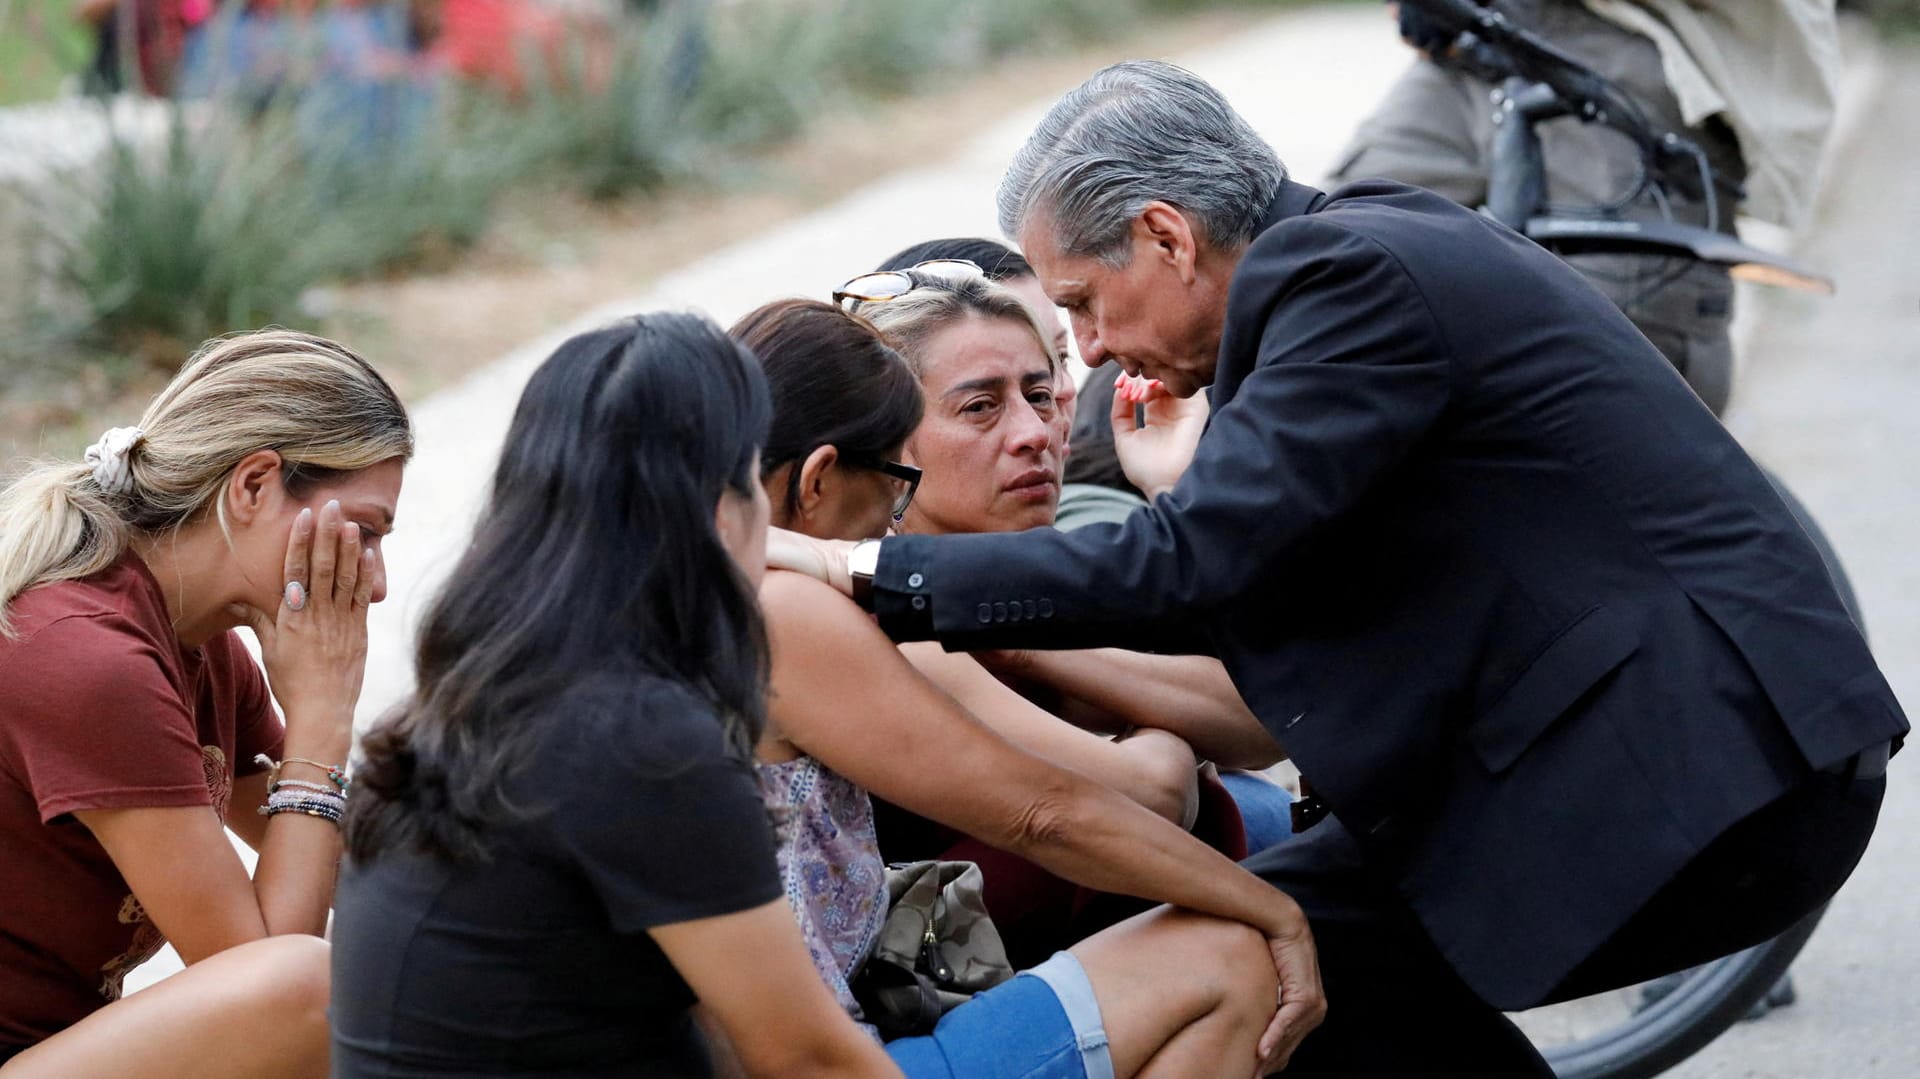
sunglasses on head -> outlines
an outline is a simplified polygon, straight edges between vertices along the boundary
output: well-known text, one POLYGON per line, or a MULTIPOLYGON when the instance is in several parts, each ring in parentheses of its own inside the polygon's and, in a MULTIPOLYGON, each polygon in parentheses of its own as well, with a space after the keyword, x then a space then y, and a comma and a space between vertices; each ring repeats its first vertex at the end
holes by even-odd
POLYGON ((884 270, 865 273, 850 279, 832 293, 832 302, 845 307, 848 300, 857 303, 875 303, 898 299, 925 285, 931 280, 960 281, 986 278, 985 270, 972 261, 956 259, 935 259, 916 264, 904 270, 884 270))

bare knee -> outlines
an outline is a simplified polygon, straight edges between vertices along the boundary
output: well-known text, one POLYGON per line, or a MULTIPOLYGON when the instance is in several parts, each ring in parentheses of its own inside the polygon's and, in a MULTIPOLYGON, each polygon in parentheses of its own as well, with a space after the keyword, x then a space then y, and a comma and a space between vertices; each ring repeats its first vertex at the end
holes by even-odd
POLYGON ((1088 972, 1110 1037, 1115 1063, 1123 1074, 1174 1076, 1221 1073, 1223 1061, 1232 1063, 1226 1072, 1252 1068, 1257 1038, 1275 1013, 1277 981, 1266 940, 1258 931, 1238 922, 1162 907, 1115 926, 1072 948, 1088 972))
POLYGON ((1276 1006, 1278 982, 1271 951, 1266 938, 1258 931, 1242 923, 1214 917, 1193 916, 1189 932, 1202 967, 1208 973, 1209 989, 1215 996, 1217 1011, 1230 1013, 1237 1021, 1262 1026, 1271 1018, 1276 1006))
MULTIPOLYGON (((1184 981, 1204 1009, 1265 1007, 1262 1022, 1271 1015, 1277 996, 1277 976, 1268 942, 1260 932, 1241 922, 1163 906, 1111 929, 1121 950, 1134 963, 1145 957, 1150 979, 1166 990, 1176 981, 1184 981)), ((1082 943, 1092 944, 1108 934, 1104 934, 1082 943)))
POLYGON ((330 978, 330 945, 316 936, 289 935, 258 940, 226 949, 98 1011, 18 1057, 6 1067, 8 1079, 121 1074, 129 1052, 139 1054, 144 1063, 141 1075, 215 1077, 270 1074, 295 1079, 327 1075, 329 1036, 326 1012, 330 978))
POLYGON ((303 1055, 319 1054, 322 1062, 330 1036, 327 1017, 331 976, 331 949, 328 942, 318 937, 301 934, 274 936, 245 946, 256 953, 250 957, 249 998, 262 1019, 284 1033, 288 1048, 303 1055))
POLYGON ((1198 814, 1199 794, 1196 758, 1190 746, 1181 738, 1168 732, 1142 728, 1118 744, 1135 758, 1142 777, 1143 803, 1160 815, 1186 828, 1191 828, 1198 814))

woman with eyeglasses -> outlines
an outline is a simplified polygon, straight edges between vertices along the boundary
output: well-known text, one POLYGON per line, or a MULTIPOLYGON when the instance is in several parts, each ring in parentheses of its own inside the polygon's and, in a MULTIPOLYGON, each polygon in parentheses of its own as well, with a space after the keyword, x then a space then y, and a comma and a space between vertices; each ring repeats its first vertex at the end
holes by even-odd
MULTIPOLYGON (((920 494, 896 531, 932 534, 1018 530, 1053 525, 1059 497, 1059 467, 1065 422, 1051 389, 1061 378, 1050 370, 1047 332, 1009 290, 990 286, 972 263, 948 261, 856 277, 838 293, 884 330, 921 374, 927 414, 909 441, 909 460, 927 471, 920 494)), ((1229 790, 1209 774, 1197 779, 1194 743, 1223 766, 1270 765, 1281 753, 1246 710, 1218 664, 1204 658, 1152 656, 1123 652, 1079 654, 1057 664, 1093 683, 1101 697, 1086 703, 1070 680, 1065 694, 1025 673, 1053 673, 1055 657, 984 657, 1023 676, 1004 683, 973 656, 946 653, 936 646, 910 645, 902 649, 917 668, 976 715, 1022 745, 1075 768, 1119 756, 1136 798, 1151 806, 1172 806, 1171 816, 1234 858, 1248 853, 1243 817, 1229 790)), ((989 865, 987 900, 1015 961, 1030 961, 1139 909, 1139 904, 1091 894, 1023 860, 980 848, 978 842, 885 800, 877 807, 883 849, 891 861, 949 857, 989 865)), ((1288 794, 1262 778, 1255 820, 1284 815, 1288 794)), ((1112 765, 1088 773, 1114 782, 1112 765)))
MULTIPOLYGON (((774 814, 789 821, 778 852, 786 891, 821 976, 851 1015, 862 1014, 850 986, 886 913, 884 866, 873 831, 870 791, 1095 888, 1138 894, 1188 909, 1151 911, 1087 940, 950 1012, 931 1036, 893 1041, 888 1050, 910 1076, 1057 1076, 1252 1074, 1263 1065, 1259 1048, 1274 1013, 1276 977, 1264 934, 1284 913, 1244 870, 1113 788, 1029 750, 976 718, 918 674, 857 606, 797 574, 770 574, 760 589, 773 653, 768 721, 756 753, 762 794, 774 814)), ((874 466, 914 456, 909 437, 921 423, 921 393, 910 367, 865 321, 819 301, 782 301, 749 314, 732 332, 763 358, 775 407, 763 470, 775 523, 819 536, 878 536, 904 505, 908 485, 874 466)), ((1036 329, 1016 300, 983 284, 975 295, 983 321, 1014 324, 1036 348, 1036 329)))
MULTIPOLYGON (((976 656, 1020 694, 1088 729, 1113 732, 1142 728, 1173 732, 1220 769, 1218 786, 1209 780, 1201 789, 1209 817, 1198 831, 1211 837, 1232 831, 1231 823, 1214 822, 1216 799, 1231 799, 1249 853, 1291 837, 1290 794, 1257 772, 1284 758, 1284 751, 1245 706, 1219 661, 1204 657, 1154 655, 1116 648, 1089 651, 999 652, 976 656)), ((984 459, 1021 462, 1022 443, 1005 437, 1009 423, 958 422, 937 403, 953 386, 975 382, 993 364, 990 355, 940 331, 955 312, 921 303, 897 304, 880 297, 903 283, 896 273, 877 272, 850 283, 852 291, 875 298, 849 302, 895 337, 910 334, 938 347, 906 349, 928 389, 929 413, 914 439, 916 462, 927 471, 920 505, 942 507, 938 513, 915 513, 895 531, 928 534, 1017 531, 1040 526, 1077 527, 1065 520, 1068 492, 1100 491, 1108 502, 1097 510, 1081 507, 1079 525, 1123 515, 1145 502, 1102 488, 1064 481, 1072 469, 1063 466, 1051 499, 1015 505, 1000 497, 984 459)), ((1088 452, 1114 459, 1114 470, 1131 469, 1143 488, 1157 493, 1179 478, 1206 418, 1204 395, 1180 402, 1155 393, 1154 410, 1178 409, 1182 420, 1142 432, 1123 431, 1117 447, 1112 426, 1102 425, 1099 438, 1076 440, 1075 459, 1088 452), (1174 435, 1152 446, 1142 436, 1174 435)), ((975 238, 927 241, 910 247, 882 265, 895 267, 911 256, 932 259, 943 277, 968 276, 971 263, 1022 300, 1062 356, 1064 337, 1060 319, 1025 259, 996 241, 975 238)), ((918 643, 905 650, 926 673, 977 710, 990 715, 1007 696, 970 658, 918 643)), ((889 857, 921 857, 931 851, 930 839, 883 810, 882 840, 899 839, 889 857)), ((1054 407, 1047 414, 1065 459, 1068 418, 1057 393, 1072 379, 1057 375, 1054 407)), ((1087 394, 1106 413, 1114 411, 1114 387, 1087 394)), ((1123 385, 1121 410, 1129 411, 1134 400, 1123 385)))

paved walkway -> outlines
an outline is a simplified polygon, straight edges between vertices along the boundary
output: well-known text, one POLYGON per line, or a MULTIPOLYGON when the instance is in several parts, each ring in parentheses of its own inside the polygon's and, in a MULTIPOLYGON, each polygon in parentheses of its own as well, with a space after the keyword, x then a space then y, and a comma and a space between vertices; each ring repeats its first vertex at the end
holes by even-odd
MULTIPOLYGON (((373 613, 370 658, 361 712, 363 722, 403 696, 411 686, 409 645, 419 617, 463 546, 523 383, 559 341, 583 329, 641 310, 685 307, 704 310, 725 325, 765 301, 797 293, 824 298, 835 285, 913 242, 946 235, 997 236, 992 199, 1005 164, 1052 101, 1038 101, 939 162, 882 179, 834 205, 675 273, 641 296, 591 312, 574 324, 525 345, 459 386, 431 397, 414 410, 420 450, 408 473, 398 529, 385 545, 393 592, 373 613)), ((1229 43, 1173 58, 1214 82, 1274 144, 1297 178, 1318 183, 1356 124, 1408 59, 1379 8, 1362 4, 1282 15, 1229 43)))
MULTIPOLYGON (((1854 55, 1848 83, 1858 96, 1830 163, 1815 221, 1797 255, 1834 275, 1840 292, 1830 299, 1759 289, 1742 297, 1751 316, 1730 426, 1755 456, 1779 472, 1827 531, 1859 595, 1875 652, 1909 715, 1920 715, 1920 492, 1920 268, 1920 203, 1888 193, 1914 191, 1915 147, 1920 146, 1920 48, 1898 54, 1854 55)), ((1873 844, 1794 969, 1800 1002, 1759 1022, 1743 1024, 1672 1074, 1677 1079, 1911 1079, 1920 1072, 1920 805, 1920 755, 1910 750, 1892 763, 1888 797, 1873 844)))
MULTIPOLYGON (((1913 559, 1920 509, 1911 477, 1920 472, 1920 372, 1912 362, 1920 331, 1920 267, 1909 247, 1920 234, 1920 204, 1887 194, 1909 192, 1920 105, 1920 60, 1888 66, 1867 49, 1852 59, 1838 147, 1845 168, 1832 169, 1814 238, 1799 254, 1839 278, 1841 295, 1829 301, 1777 294, 1747 297, 1741 324, 1746 362, 1731 423, 1745 442, 1790 482, 1833 536, 1863 599, 1874 641, 1903 701, 1920 707, 1920 564, 1913 559), (1907 125, 1905 138, 1884 129, 1892 117, 1907 125)), ((881 180, 835 205, 689 267, 628 302, 612 305, 516 350, 463 384, 420 403, 415 412, 421 450, 409 471, 399 530, 386 545, 393 595, 374 611, 372 652, 360 719, 365 723, 408 691, 410 641, 420 613, 461 550, 524 379, 563 337, 624 314, 656 308, 699 308, 725 323, 767 299, 794 294, 817 295, 908 243, 939 235, 995 235, 991 197, 1005 162, 1049 102, 1039 102, 941 161, 881 180)), ((1911 976, 1920 969, 1920 793, 1901 783, 1915 768, 1904 758, 1892 769, 1896 784, 1877 843, 1796 970, 1802 1001, 1760 1023, 1745 1024, 1674 1074, 1685 1077, 1826 1077, 1905 1079, 1920 1074, 1920 1031, 1911 976)), ((1214 82, 1276 146, 1298 179, 1318 183, 1359 119, 1407 60, 1386 19, 1373 4, 1280 15, 1236 40, 1174 58, 1214 82)), ((159 959, 135 976, 143 984, 170 968, 159 959)))

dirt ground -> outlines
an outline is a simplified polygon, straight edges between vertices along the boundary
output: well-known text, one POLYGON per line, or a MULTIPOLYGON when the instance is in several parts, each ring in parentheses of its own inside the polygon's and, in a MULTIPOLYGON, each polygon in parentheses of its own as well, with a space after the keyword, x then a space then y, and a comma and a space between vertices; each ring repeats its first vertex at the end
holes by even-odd
MULTIPOLYGON (((1162 56, 1226 37, 1272 13, 1253 9, 1151 20, 1110 42, 1067 53, 1014 58, 927 95, 857 106, 821 118, 806 133, 704 189, 689 188, 611 203, 594 203, 563 191, 524 190, 509 196, 483 239, 434 271, 331 286, 317 297, 329 310, 320 330, 349 344, 376 362, 410 403, 454 381, 513 346, 608 302, 637 293, 662 273, 811 211, 895 170, 924 163, 1004 117, 1009 109, 1062 92, 1105 63, 1129 56, 1162 56)), ((168 372, 119 358, 111 364, 83 364, 8 390, 0 405, 0 478, 32 456, 72 457, 105 427, 133 423, 168 372)))

